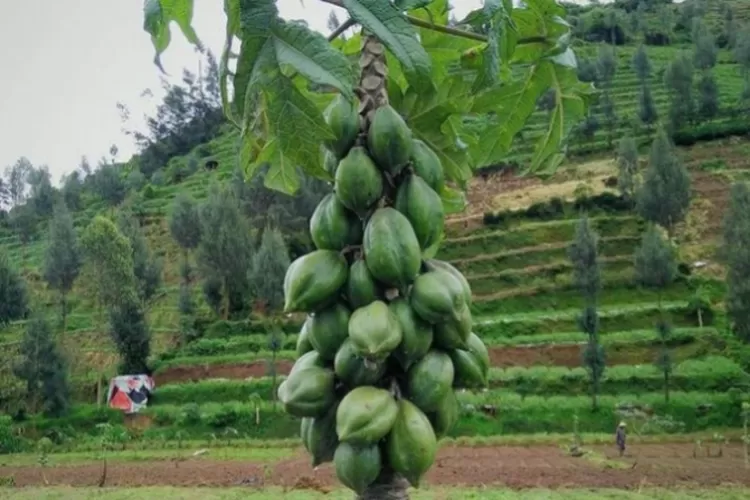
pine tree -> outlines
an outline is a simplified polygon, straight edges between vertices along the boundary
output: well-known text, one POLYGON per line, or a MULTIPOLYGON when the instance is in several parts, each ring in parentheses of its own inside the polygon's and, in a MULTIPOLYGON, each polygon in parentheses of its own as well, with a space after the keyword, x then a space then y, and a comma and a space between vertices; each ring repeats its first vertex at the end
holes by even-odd
POLYGON ((681 54, 669 63, 664 73, 664 84, 669 95, 670 103, 669 117, 672 132, 676 132, 693 118, 694 107, 693 98, 693 86, 694 70, 691 59, 686 54, 681 54))
POLYGON ((28 312, 28 289, 25 280, 11 264, 5 253, 0 250, 0 327, 7 326, 10 322, 24 318, 28 312))
POLYGON ((672 235, 676 224, 680 223, 686 215, 690 203, 691 191, 691 182, 689 174, 674 150, 665 132, 660 130, 652 144, 648 167, 645 173, 643 182, 637 194, 637 209, 640 215, 645 219, 658 224, 665 228, 672 235))
POLYGON ((161 284, 163 265, 160 259, 151 253, 147 241, 138 221, 132 214, 126 211, 121 211, 118 218, 118 227, 122 234, 128 239, 130 243, 133 268, 138 294, 145 306, 154 295, 161 284))
POLYGON ((170 212, 169 219, 169 228, 172 236, 183 251, 183 257, 184 265, 189 265, 189 254, 199 246, 201 239, 201 224, 199 216, 198 206, 189 194, 185 193, 180 193, 175 199, 170 212))
POLYGON ((283 284, 287 269, 290 264, 288 251, 281 232, 274 228, 268 227, 264 231, 260 245, 253 258, 253 263, 249 279, 253 290, 253 294, 256 299, 264 302, 272 310, 280 310, 284 303, 283 284))
POLYGON ((638 103, 638 116, 641 122, 649 128, 655 124, 658 120, 658 111, 656 107, 648 84, 643 84, 640 89, 638 103))
POLYGON ((582 313, 578 320, 582 332, 586 334, 588 339, 582 355, 583 363, 589 374, 591 386, 592 406, 594 410, 598 410, 598 396, 600 388, 600 383, 605 369, 606 359, 604 350, 600 343, 598 334, 599 324, 597 308, 598 296, 601 286, 600 266, 598 256, 598 236, 591 226, 588 217, 584 215, 577 224, 574 239, 569 248, 568 253, 574 269, 574 282, 583 295, 585 305, 582 313))
POLYGON ((664 291, 669 285, 673 283, 677 275, 677 265, 675 251, 671 244, 662 235, 657 226, 651 224, 643 235, 641 242, 635 254, 635 272, 636 282, 642 286, 658 290, 659 318, 656 328, 656 332, 661 344, 660 352, 654 363, 662 370, 664 381, 665 400, 669 402, 669 380, 672 369, 671 356, 668 348, 668 344, 672 329, 661 308, 661 298, 664 291))
POLYGON ((635 141, 631 136, 626 136, 620 141, 617 155, 618 177, 618 186, 620 191, 624 197, 631 201, 635 200, 635 194, 637 190, 638 160, 638 149, 635 141))
POLYGON ((54 417, 62 416, 68 410, 69 392, 66 364, 53 339, 51 329, 45 320, 37 315, 28 324, 20 348, 20 361, 13 369, 14 375, 26 382, 26 391, 33 410, 42 409, 47 416, 54 417))
POLYGON ((49 224, 48 241, 44 264, 44 278, 50 288, 57 290, 60 294, 60 302, 62 331, 66 332, 67 318, 67 295, 71 290, 81 270, 83 260, 72 217, 64 203, 60 203, 56 206, 53 218, 49 224))
POLYGON ((228 319, 230 311, 244 307, 248 288, 247 272, 252 262, 252 245, 248 223, 241 213, 237 200, 228 187, 221 188, 217 185, 212 185, 209 191, 208 200, 201 206, 200 215, 202 237, 198 252, 198 260, 206 278, 221 281, 222 317, 228 319))
POLYGON ((750 343, 750 189, 746 183, 739 182, 732 185, 730 193, 730 202, 724 222, 722 256, 726 264, 727 271, 726 278, 728 292, 726 302, 727 313, 731 322, 735 335, 744 341, 750 343))
POLYGON ((141 304, 132 296, 123 302, 110 308, 110 333, 120 355, 120 374, 146 374, 150 373, 148 368, 147 361, 150 354, 150 333, 141 304))

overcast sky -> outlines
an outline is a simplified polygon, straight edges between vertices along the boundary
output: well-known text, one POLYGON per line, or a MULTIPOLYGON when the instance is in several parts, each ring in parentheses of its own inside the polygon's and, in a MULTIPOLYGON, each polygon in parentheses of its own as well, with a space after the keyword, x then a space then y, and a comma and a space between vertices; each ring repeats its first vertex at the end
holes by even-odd
MULTIPOLYGON (((56 184, 62 175, 76 168, 84 154, 94 164, 115 144, 119 149, 118 160, 126 160, 136 151, 131 139, 123 134, 116 104, 119 100, 128 106, 134 119, 141 125, 140 117, 153 108, 161 96, 158 69, 152 64, 153 50, 148 34, 142 30, 142 0, 25 0, 21 1, 3 1, 0 7, 0 45, 3 49, 0 84, 0 170, 24 155, 35 165, 47 164, 56 184), (148 87, 154 91, 155 98, 142 98, 140 93, 148 87)), ((195 0, 194 26, 203 43, 218 56, 223 43, 225 19, 221 0, 195 0)), ((287 19, 305 19, 311 28, 327 33, 326 22, 330 11, 339 9, 316 0, 277 0, 281 15, 287 19)), ((164 69, 177 80, 183 67, 196 71, 199 58, 173 23, 171 45, 163 56, 164 69)), ((454 2, 457 18, 482 4, 481 0, 462 0, 454 2)), ((343 21, 346 17, 342 10, 338 17, 343 21)))

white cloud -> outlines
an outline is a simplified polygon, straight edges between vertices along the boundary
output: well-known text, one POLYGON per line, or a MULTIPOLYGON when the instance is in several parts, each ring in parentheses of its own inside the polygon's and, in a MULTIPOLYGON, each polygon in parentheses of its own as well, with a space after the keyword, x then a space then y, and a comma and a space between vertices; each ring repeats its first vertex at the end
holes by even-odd
MULTIPOLYGON (((122 133, 116 102, 121 101, 128 105, 134 118, 138 118, 150 110, 161 95, 158 69, 152 64, 153 52, 149 36, 143 31, 141 2, 117 0, 82 0, 74 1, 26 0, 5 3, 0 9, 0 44, 4 52, 0 90, 0 168, 13 163, 20 156, 27 156, 35 165, 48 164, 55 181, 78 165, 81 156, 87 155, 92 162, 108 154, 109 146, 118 145, 120 160, 136 152, 131 140, 122 133), (151 88, 157 97, 150 103, 139 95, 145 88, 151 88)), ((218 55, 223 43, 225 20, 221 2, 217 0, 195 0, 194 26, 205 45, 218 55)), ((318 0, 278 0, 282 18, 306 20, 311 28, 328 33, 326 23, 331 10, 339 10, 339 20, 346 19, 344 11, 318 0)), ((172 44, 162 58, 166 71, 175 78, 179 77, 183 68, 196 69, 199 58, 176 26, 172 25, 172 44)), ((460 17, 482 4, 480 0, 454 0, 456 17, 460 17)))

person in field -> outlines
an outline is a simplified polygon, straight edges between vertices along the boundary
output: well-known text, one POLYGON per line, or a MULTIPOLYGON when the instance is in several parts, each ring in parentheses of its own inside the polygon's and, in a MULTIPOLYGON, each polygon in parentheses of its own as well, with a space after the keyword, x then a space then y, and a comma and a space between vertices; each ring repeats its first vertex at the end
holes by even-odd
POLYGON ((616 432, 616 442, 619 452, 619 456, 623 456, 625 451, 626 443, 626 425, 624 421, 618 425, 616 432))

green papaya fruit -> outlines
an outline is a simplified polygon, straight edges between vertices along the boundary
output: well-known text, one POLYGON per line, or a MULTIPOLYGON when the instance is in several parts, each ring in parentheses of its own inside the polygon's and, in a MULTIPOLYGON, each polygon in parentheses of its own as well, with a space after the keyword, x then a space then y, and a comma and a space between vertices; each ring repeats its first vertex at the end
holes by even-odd
POLYGON ((309 340, 322 359, 328 361, 332 361, 340 347, 348 335, 348 327, 351 313, 347 307, 339 302, 337 302, 331 306, 318 311, 311 316, 309 330, 309 340))
POLYGON ((375 362, 369 361, 359 355, 353 345, 351 339, 346 339, 336 354, 334 362, 334 372, 348 387, 355 387, 375 384, 381 378, 385 371, 386 365, 384 362, 375 362))
POLYGON ((339 161, 334 153, 327 149, 324 149, 323 164, 325 170, 334 178, 338 165, 339 161))
POLYGON ((309 340, 309 321, 305 321, 301 329, 297 339, 296 348, 296 353, 298 358, 314 349, 312 345, 309 340))
POLYGON ((313 350, 304 354, 297 359, 290 370, 288 376, 290 376, 297 371, 301 370, 306 368, 313 367, 325 368, 325 362, 316 351, 313 350))
POLYGON ((430 412, 436 410, 439 404, 446 394, 451 391, 454 379, 454 369, 451 359, 446 353, 436 350, 431 350, 420 360, 413 364, 407 373, 407 391, 409 395, 409 399, 423 411, 430 412))
POLYGON ((418 175, 409 175, 398 188, 394 207, 409 220, 422 250, 426 250, 440 241, 443 235, 444 227, 444 215, 442 202, 438 194, 418 175))
POLYGON ((333 460, 335 451, 338 445, 338 437, 336 433, 336 424, 335 419, 337 406, 335 405, 328 410, 324 416, 312 418, 306 417, 302 419, 301 429, 302 439, 305 447, 311 455, 312 459, 312 468, 322 464, 333 460))
POLYGON ((358 259, 351 265, 346 288, 346 294, 349 304, 353 310, 368 305, 376 300, 380 299, 382 292, 378 284, 368 269, 367 265, 363 259, 358 259))
POLYGON ((448 434, 458 420, 459 416, 459 406, 457 398, 454 391, 449 391, 445 397, 441 401, 437 408, 434 412, 427 414, 437 438, 440 438, 448 434))
POLYGON ((388 172, 392 175, 397 175, 409 161, 412 153, 413 144, 411 131, 404 120, 392 106, 386 105, 377 109, 372 118, 367 136, 368 148, 375 161, 381 169, 388 172))
POLYGON ((389 308, 401 327, 402 335, 402 340, 393 353, 395 359, 397 360, 405 371, 416 361, 424 356, 429 350, 432 344, 434 335, 432 326, 420 318, 415 312, 407 300, 403 298, 398 298, 389 303, 389 308))
POLYGON ((341 442, 346 442, 357 445, 366 445, 375 443, 384 437, 390 432, 398 412, 398 406, 392 395, 386 390, 370 386, 362 386, 352 389, 342 400, 338 407, 336 416, 337 434, 341 442))
POLYGON ((339 251, 350 245, 355 245, 361 242, 363 231, 362 223, 358 216, 343 206, 334 193, 329 193, 320 202, 313 213, 309 223, 311 238, 317 249, 339 251))
POLYGON ((473 354, 465 350, 459 349, 454 349, 448 352, 455 370, 453 386, 457 388, 473 389, 478 388, 483 388, 487 386, 486 376, 480 363, 473 354))
POLYGON ((361 446, 355 446, 349 443, 340 443, 336 449, 333 460, 336 475, 340 482, 355 492, 360 495, 364 492, 366 488, 376 480, 381 471, 382 462, 380 446, 376 444, 361 446))
POLYGON ((434 345, 443 349, 449 350, 454 349, 468 349, 467 343, 472 327, 472 318, 470 310, 468 306, 463 303, 455 318, 449 318, 435 325, 434 333, 434 345))
POLYGON ((426 321, 437 325, 449 319, 458 319, 461 312, 466 305, 464 298, 464 292, 458 280, 445 271, 435 270, 421 274, 415 279, 410 295, 410 302, 416 313, 426 321))
POLYGON ((375 279, 390 286, 404 288, 413 282, 418 273, 421 266, 421 253, 418 240, 410 223, 406 217, 394 208, 388 207, 376 210, 367 223, 364 233, 363 246, 366 264, 375 279))
POLYGON ((348 334, 353 348, 357 354, 370 360, 384 360, 402 342, 402 332, 399 322, 383 301, 375 301, 370 304, 355 310, 352 314, 348 324, 348 334))
POLYGON ((327 107, 324 113, 324 119, 332 131, 335 138, 325 141, 325 146, 339 158, 343 157, 354 144, 359 132, 359 114, 358 109, 359 105, 357 100, 350 101, 340 94, 338 94, 327 107))
POLYGON ((348 276, 348 265, 345 257, 338 252, 329 250, 317 250, 296 259, 287 269, 283 286, 285 299, 284 312, 312 312, 332 302, 336 299, 340 291, 345 284, 348 276))
POLYGON ((383 182, 382 175, 363 147, 355 146, 349 152, 340 162, 336 170, 334 187, 334 191, 341 204, 358 215, 362 216, 375 204, 382 195, 383 189, 383 182))
POLYGON ((445 182, 443 168, 440 159, 434 151, 422 141, 418 139, 414 139, 411 159, 414 170, 438 195, 442 190, 445 182))
POLYGON ((467 340, 467 350, 474 356, 481 366, 484 375, 486 378, 490 367, 490 359, 488 349, 480 338, 475 333, 470 333, 467 340))
POLYGON ((422 477, 434 463, 437 451, 437 440, 428 417, 416 406, 405 398, 398 401, 398 413, 391 431, 386 440, 386 446, 388 463, 393 470, 405 478, 413 487, 418 488, 422 477))
POLYGON ((441 270, 448 272, 460 282, 464 292, 465 302, 470 306, 472 302, 472 292, 468 281, 462 273, 452 265, 447 262, 434 259, 430 259, 424 262, 428 271, 441 270))
POLYGON ((330 369, 315 367, 308 367, 297 370, 294 374, 290 374, 278 387, 277 395, 286 412, 296 417, 314 417, 323 416, 331 407, 335 401, 334 386, 334 373, 330 369))

